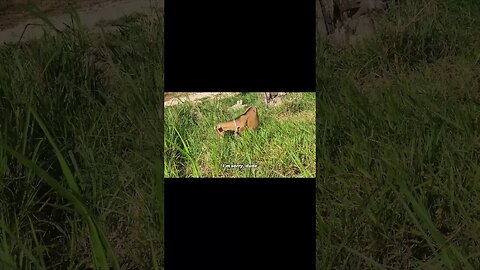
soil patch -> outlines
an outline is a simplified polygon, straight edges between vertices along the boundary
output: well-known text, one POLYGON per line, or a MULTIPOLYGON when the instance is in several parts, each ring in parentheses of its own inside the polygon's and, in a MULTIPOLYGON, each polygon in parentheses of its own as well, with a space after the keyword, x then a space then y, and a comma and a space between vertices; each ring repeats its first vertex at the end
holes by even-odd
POLYGON ((41 11, 50 16, 62 14, 68 7, 72 7, 76 9, 96 6, 102 3, 120 1, 118 0, 78 0, 74 1, 70 0, 38 0, 34 1, 30 0, 0 0, 0 31, 7 29, 29 19, 36 18, 29 12, 29 6, 35 6, 41 11))
MULTIPOLYGON (((163 10, 164 0, 111 0, 107 1, 103 0, 82 0, 71 7, 74 7, 78 15, 83 26, 90 28, 96 26, 99 22, 106 21, 113 21, 127 15, 131 15, 137 13, 151 15, 157 9, 163 10)), ((41 37, 44 31, 42 27, 44 23, 41 19, 36 17, 28 11, 28 5, 18 4, 3 10, 0 16, 0 44, 5 42, 10 43, 20 40, 25 41, 41 37)), ((67 0, 56 2, 58 4, 48 4, 54 0, 45 0, 40 7, 55 27, 59 30, 65 29, 66 25, 70 25, 72 20, 68 11, 69 5, 67 0)))
POLYGON ((198 102, 203 99, 207 99, 215 97, 222 98, 233 96, 238 94, 238 92, 208 92, 190 93, 168 92, 168 95, 166 92, 165 95, 164 107, 167 107, 176 105, 186 101, 194 102, 198 102))

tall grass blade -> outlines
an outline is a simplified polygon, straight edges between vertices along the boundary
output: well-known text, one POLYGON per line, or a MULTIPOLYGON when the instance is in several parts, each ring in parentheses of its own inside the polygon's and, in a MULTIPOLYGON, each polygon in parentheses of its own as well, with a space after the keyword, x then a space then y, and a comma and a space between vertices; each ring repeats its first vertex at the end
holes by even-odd
POLYGON ((176 132, 180 139, 182 143, 183 147, 183 149, 182 149, 175 144, 172 144, 170 141, 170 144, 174 146, 180 151, 185 154, 185 155, 189 160, 192 166, 193 172, 195 177, 202 177, 202 176, 195 161, 193 159, 191 155, 189 150, 188 143, 185 141, 184 140, 176 128, 174 127, 175 132, 176 132))
POLYGON ((29 11, 35 16, 39 18, 48 26, 52 29, 57 32, 61 32, 60 30, 56 28, 54 24, 50 21, 45 13, 41 11, 38 7, 33 5, 29 5, 28 8, 29 11))
POLYGON ((98 231, 99 230, 91 214, 86 205, 82 202, 78 193, 72 190, 70 191, 65 188, 54 178, 44 170, 24 156, 10 147, 0 137, 0 146, 5 149, 21 163, 32 171, 54 189, 58 194, 72 203, 74 207, 86 222, 89 230, 95 264, 100 269, 109 269, 108 266, 104 248, 102 241, 99 236, 98 231))
POLYGON ((311 171, 306 170, 298 156, 292 153, 291 152, 291 156, 294 162, 297 166, 302 172, 303 175, 308 178, 313 178, 313 175, 309 172, 311 171))
POLYGON ((164 222, 164 182, 162 170, 162 165, 160 161, 156 161, 154 167, 155 165, 154 172, 154 197, 153 195, 155 205, 158 212, 160 222, 161 226, 161 235, 163 236, 164 225, 163 220, 164 222))
POLYGON ((30 108, 30 111, 39 124, 53 148, 71 190, 71 192, 65 188, 54 178, 45 171, 23 155, 19 153, 9 146, 0 137, 0 145, 25 166, 29 168, 45 181, 48 184, 60 195, 71 202, 76 210, 81 215, 88 226, 95 264, 100 269, 109 269, 106 252, 113 265, 114 269, 120 269, 117 259, 109 242, 95 220, 85 204, 82 202, 78 187, 74 181, 72 173, 60 151, 45 125, 36 112, 30 108))
POLYGON ((61 166, 63 174, 64 174, 68 185, 72 190, 78 193, 80 193, 79 187, 78 187, 76 183, 72 172, 68 166, 65 159, 61 153, 58 147, 50 133, 46 127, 46 126, 40 118, 36 112, 36 111, 31 108, 29 108, 32 114, 39 125, 43 131, 54 150, 56 156, 61 166))
POLYGON ((400 181, 400 193, 405 197, 407 202, 413 207, 413 213, 410 208, 402 198, 401 201, 404 207, 407 211, 414 222, 420 230, 424 231, 424 227, 429 232, 437 246, 440 246, 440 254, 443 262, 447 267, 449 269, 457 269, 455 261, 462 262, 462 269, 474 270, 473 266, 468 261, 452 244, 448 243, 443 235, 436 227, 424 206, 417 200, 409 189, 404 181, 400 181))

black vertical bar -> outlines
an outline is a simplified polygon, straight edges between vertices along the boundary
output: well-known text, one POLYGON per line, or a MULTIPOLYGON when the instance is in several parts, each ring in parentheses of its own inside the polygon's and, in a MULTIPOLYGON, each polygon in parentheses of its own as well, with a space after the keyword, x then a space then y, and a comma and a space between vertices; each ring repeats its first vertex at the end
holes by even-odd
MULTIPOLYGON (((274 0, 248 0, 235 2, 222 0, 165 0, 165 90, 173 91, 313 91, 315 87, 315 0, 290 1, 274 0)), ((315 179, 165 179, 165 264, 167 270, 198 269, 288 269, 313 270, 315 266, 315 179)))
POLYGON ((312 91, 315 87, 315 0, 288 1, 282 0, 250 0, 236 1, 214 0, 165 0, 165 86, 168 91, 312 91))
POLYGON ((166 179, 165 188, 165 265, 168 270, 188 269, 314 269, 315 265, 315 179, 166 179))

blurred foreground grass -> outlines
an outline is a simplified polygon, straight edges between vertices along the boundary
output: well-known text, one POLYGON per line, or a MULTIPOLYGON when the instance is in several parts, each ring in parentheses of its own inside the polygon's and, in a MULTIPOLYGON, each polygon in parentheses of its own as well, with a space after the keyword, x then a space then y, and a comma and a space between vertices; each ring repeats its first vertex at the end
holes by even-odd
POLYGON ((163 262, 163 198, 160 165, 161 129, 159 113, 163 92, 163 15, 158 13, 154 19, 138 16, 111 32, 93 34, 75 26, 57 35, 49 34, 37 41, 0 47, 0 139, 3 145, 0 149, 0 244, 0 269, 87 269, 96 265, 98 269, 104 269, 107 265, 116 269, 159 269, 163 262))
POLYGON ((317 198, 317 269, 480 269, 480 25, 480 2, 475 0, 443 0, 421 1, 404 1, 391 7, 379 25, 377 39, 348 51, 338 51, 322 39, 317 43, 317 78, 320 122, 317 146, 319 172, 317 198))

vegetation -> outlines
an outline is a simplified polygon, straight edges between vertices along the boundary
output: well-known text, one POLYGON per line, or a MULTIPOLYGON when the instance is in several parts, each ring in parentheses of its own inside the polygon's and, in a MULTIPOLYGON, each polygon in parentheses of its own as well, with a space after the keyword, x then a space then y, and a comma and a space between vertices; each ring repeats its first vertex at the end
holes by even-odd
POLYGON ((480 81, 480 2, 473 0, 408 0, 391 6, 380 23, 376 39, 352 50, 338 51, 325 40, 318 40, 317 76, 319 121, 317 148, 319 173, 317 196, 317 269, 480 269, 480 81))
POLYGON ((189 103, 165 108, 165 177, 315 177, 315 148, 311 147, 315 142, 315 93, 311 93, 289 93, 279 107, 267 108, 260 93, 243 93, 239 96, 193 104, 189 103), (228 108, 240 99, 250 106, 257 107, 260 121, 258 128, 251 132, 247 132, 240 137, 236 137, 232 134, 226 134, 223 138, 216 134, 215 125, 220 122, 230 121, 239 115, 245 112, 246 108, 233 110, 228 108), (223 165, 255 165, 258 167, 244 168, 228 168, 223 165))
POLYGON ((161 129, 159 113, 163 90, 163 15, 157 14, 154 19, 138 16, 108 33, 100 32, 93 35, 77 25, 55 35, 50 32, 40 40, 0 48, 0 269, 109 269, 159 269, 163 262, 163 191, 161 167, 161 129))

